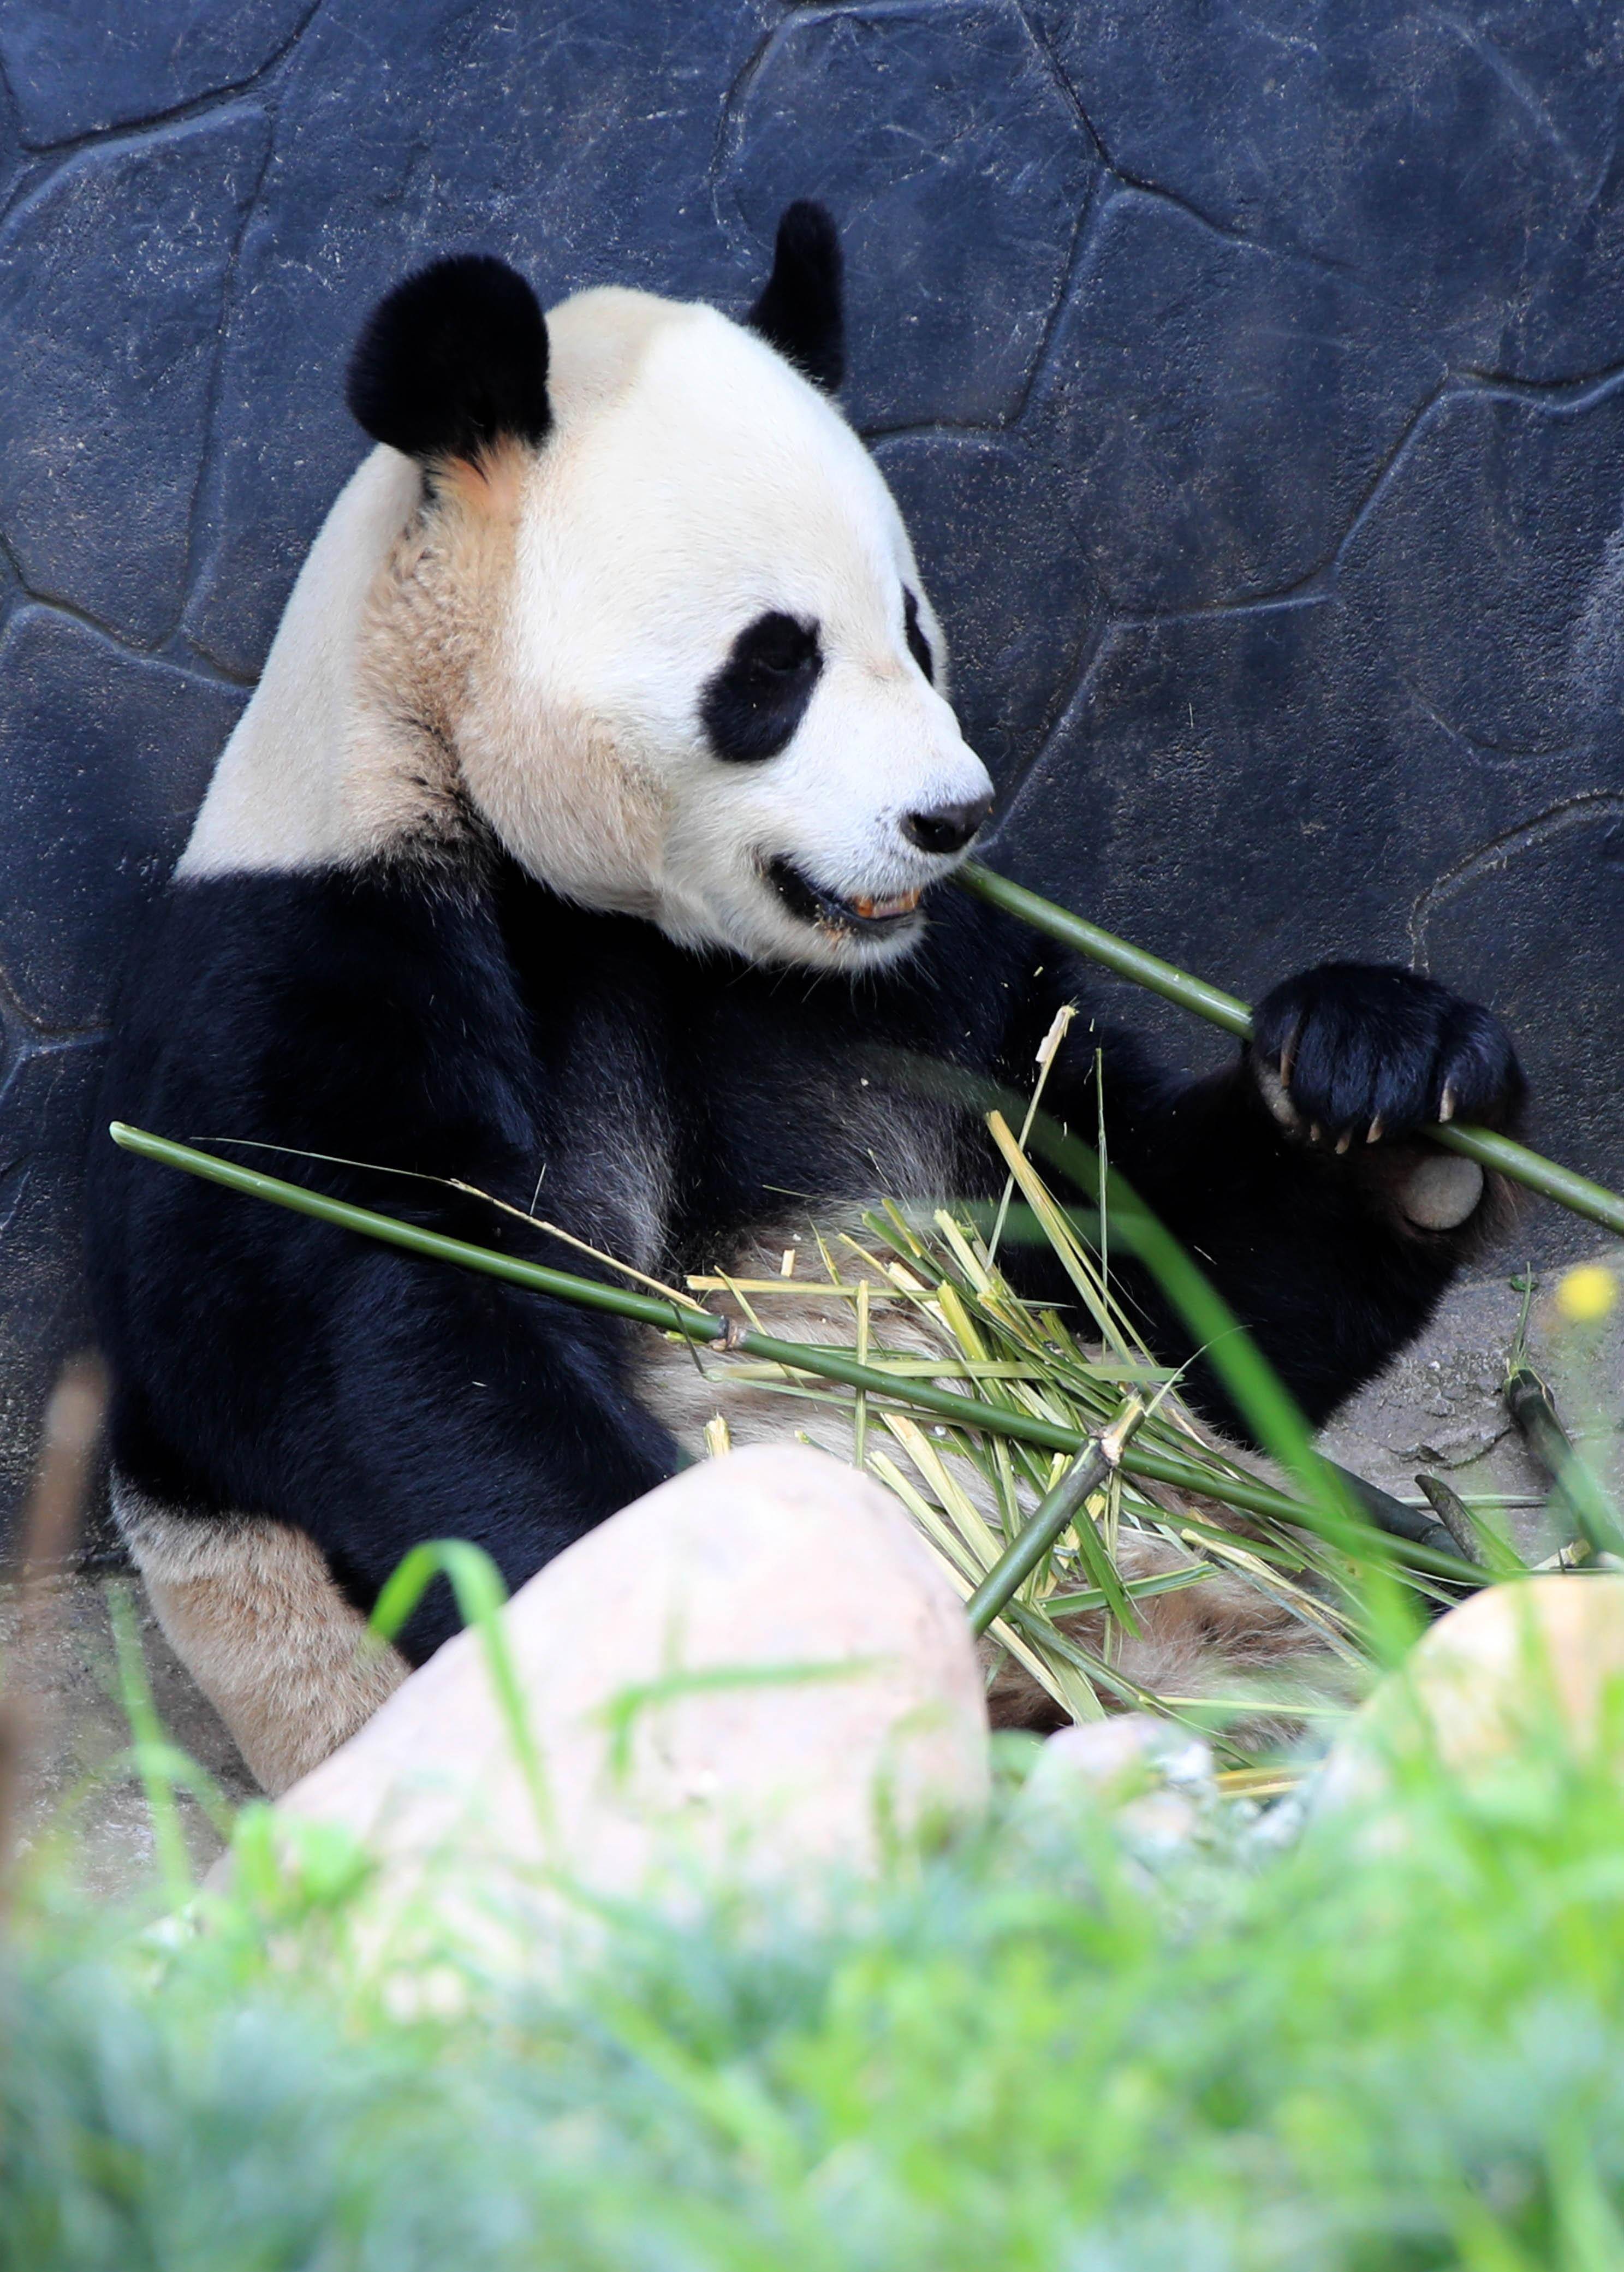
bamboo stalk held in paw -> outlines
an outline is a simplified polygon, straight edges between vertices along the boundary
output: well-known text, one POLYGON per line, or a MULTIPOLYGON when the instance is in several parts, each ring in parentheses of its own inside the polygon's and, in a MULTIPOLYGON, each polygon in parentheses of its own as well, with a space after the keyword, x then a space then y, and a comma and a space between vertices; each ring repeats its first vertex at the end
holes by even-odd
MULTIPOLYGON (((1242 1038, 1251 1037, 1251 1011, 1246 1003, 977 863, 969 863, 958 871, 956 880, 968 891, 1116 973, 1242 1038)), ((1624 1237, 1624 1197, 1508 1138, 1479 1126, 1438 1124, 1426 1129, 1429 1140, 1514 1181, 1624 1237)))

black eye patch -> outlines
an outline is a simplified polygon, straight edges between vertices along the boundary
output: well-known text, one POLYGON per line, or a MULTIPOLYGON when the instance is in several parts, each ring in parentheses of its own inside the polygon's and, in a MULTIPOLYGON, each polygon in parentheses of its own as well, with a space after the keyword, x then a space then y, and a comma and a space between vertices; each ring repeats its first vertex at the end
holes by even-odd
POLYGON ((935 671, 932 653, 920 624, 917 599, 912 590, 904 590, 904 614, 906 639, 911 654, 928 682, 934 685, 935 671))
POLYGON ((823 665, 816 626, 776 610, 760 617, 739 634, 725 663, 704 688, 700 715, 715 755, 730 761, 760 761, 776 755, 787 745, 801 722, 823 665))

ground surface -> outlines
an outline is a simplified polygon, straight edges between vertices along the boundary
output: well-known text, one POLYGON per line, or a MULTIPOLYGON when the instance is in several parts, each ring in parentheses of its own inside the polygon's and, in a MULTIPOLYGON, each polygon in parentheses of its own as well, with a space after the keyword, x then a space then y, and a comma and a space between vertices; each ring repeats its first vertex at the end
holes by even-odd
MULTIPOLYGON (((126 1586, 136 1611, 158 1711, 168 1735, 214 1780, 228 1802, 251 1797, 254 1788, 221 1723, 167 1646, 131 1581, 104 1575, 59 1580, 44 1596, 32 1632, 26 1630, 14 1592, 0 1588, 0 1652, 8 1677, 31 1700, 35 1738, 24 1809, 25 1837, 69 1806, 82 1829, 87 1872, 96 1890, 127 1888, 149 1865, 153 1844, 145 1799, 123 1760, 129 1742, 109 1613, 109 1588, 126 1586)), ((1352 1469, 1398 1494, 1413 1498, 1418 1470, 1443 1474, 1462 1494, 1499 1493, 1525 1502, 1507 1517, 1525 1553, 1541 1551, 1543 1481, 1505 1412, 1499 1388, 1526 1300, 1523 1285, 1502 1274, 1463 1287, 1424 1340, 1349 1407, 1323 1438, 1326 1450, 1352 1469)), ((1553 1384, 1570 1426, 1590 1427, 1598 1410, 1608 1414, 1607 1466, 1624 1481, 1624 1441, 1617 1431, 1624 1320, 1617 1317, 1585 1363, 1567 1335, 1553 1333, 1550 1273, 1536 1277, 1528 1306, 1530 1353, 1553 1384)), ((181 1802, 195 1859, 206 1865, 221 1845, 204 1808, 189 1796, 181 1802)), ((1605 1256, 1624 1267, 1624 1248, 1605 1256)))
MULTIPOLYGON (((128 1889, 151 1868, 154 1846, 146 1798, 127 1760, 131 1738, 122 1696, 109 1595, 116 1588, 126 1595, 137 1624, 154 1700, 163 1728, 234 1804, 253 1795, 255 1788, 222 1725, 165 1641, 133 1580, 97 1576, 63 1578, 42 1588, 26 1612, 12 1587, 0 1592, 0 1651, 8 1692, 24 1698, 27 1713, 20 1827, 24 1842, 34 1841, 48 1824, 71 1822, 81 1833, 86 1880, 97 1893, 117 1894, 128 1889)), ((203 1867, 221 1851, 223 1842, 194 1795, 182 1793, 179 1803, 194 1861, 203 1867)))
MULTIPOLYGON (((1544 1482, 1505 1409, 1500 1390, 1526 1304, 1529 1358, 1551 1386, 1570 1432, 1583 1434, 1617 1491, 1624 1483, 1624 1310, 1618 1311, 1588 1343, 1554 1316, 1550 1296, 1561 1271, 1532 1274, 1499 1274, 1459 1288, 1431 1330, 1340 1414, 1321 1440, 1328 1454, 1396 1494, 1416 1497, 1414 1476, 1422 1469, 1442 1476, 1464 1497, 1493 1492, 1543 1499, 1544 1482)), ((1533 1551, 1539 1531, 1536 1510, 1513 1512, 1513 1532, 1525 1552, 1533 1551)), ((1592 1257, 1624 1277, 1624 1247, 1598 1248, 1592 1257)))

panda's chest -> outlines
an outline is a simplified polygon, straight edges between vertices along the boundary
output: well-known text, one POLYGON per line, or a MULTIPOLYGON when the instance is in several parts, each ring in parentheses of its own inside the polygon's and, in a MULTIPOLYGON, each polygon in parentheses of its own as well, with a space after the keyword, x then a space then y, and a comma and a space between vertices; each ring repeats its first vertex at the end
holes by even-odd
POLYGON ((752 998, 708 973, 709 986, 684 972, 682 985, 621 984, 600 994, 571 1035, 561 1094, 569 1099, 565 1139, 570 1178, 595 1222, 637 1243, 615 1249, 646 1270, 657 1266, 708 1267, 760 1226, 884 1197, 938 1198, 954 1190, 958 1115, 885 1073, 862 1019, 830 1021, 772 993, 752 998))
POLYGON ((550 901, 511 932, 537 1055, 538 1092, 545 1101, 547 1166, 541 1213, 642 1271, 711 1265, 725 1246, 762 1224, 856 1200, 944 1196, 954 1189, 959 1115, 885 1070, 886 1061, 934 1042, 849 991, 673 947, 649 926, 629 919, 583 916, 550 901))

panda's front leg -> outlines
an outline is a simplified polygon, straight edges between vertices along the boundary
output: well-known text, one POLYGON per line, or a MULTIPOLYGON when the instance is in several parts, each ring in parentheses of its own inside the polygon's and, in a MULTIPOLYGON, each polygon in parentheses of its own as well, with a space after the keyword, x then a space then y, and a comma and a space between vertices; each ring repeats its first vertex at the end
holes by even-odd
POLYGON ((1247 1061, 1264 1105, 1290 1140, 1334 1158, 1394 1215, 1396 1228, 1426 1233, 1457 1233, 1481 1214, 1486 1178, 1478 1163, 1417 1138, 1425 1125, 1457 1119, 1503 1131, 1520 1109, 1524 1086, 1510 1034, 1494 1013, 1402 967, 1329 962, 1287 981, 1270 991, 1256 1011, 1247 1061))
MULTIPOLYGON (((1254 1037, 1231 1071, 1134 1111, 1114 1156, 1147 1200, 1197 1256, 1314 1423, 1322 1421, 1420 1331, 1495 1213, 1484 1173, 1475 1163, 1426 1140, 1427 1125, 1456 1118, 1504 1131, 1515 1124, 1525 1087, 1510 1035, 1496 1016, 1402 967, 1323 965, 1274 988, 1256 1011, 1254 1037)), ((1186 1355, 1189 1343, 1156 1289, 1141 1288, 1157 1344, 1186 1355)), ((1227 1425, 1238 1422, 1210 1369, 1198 1363, 1191 1385, 1195 1399, 1227 1425)))

